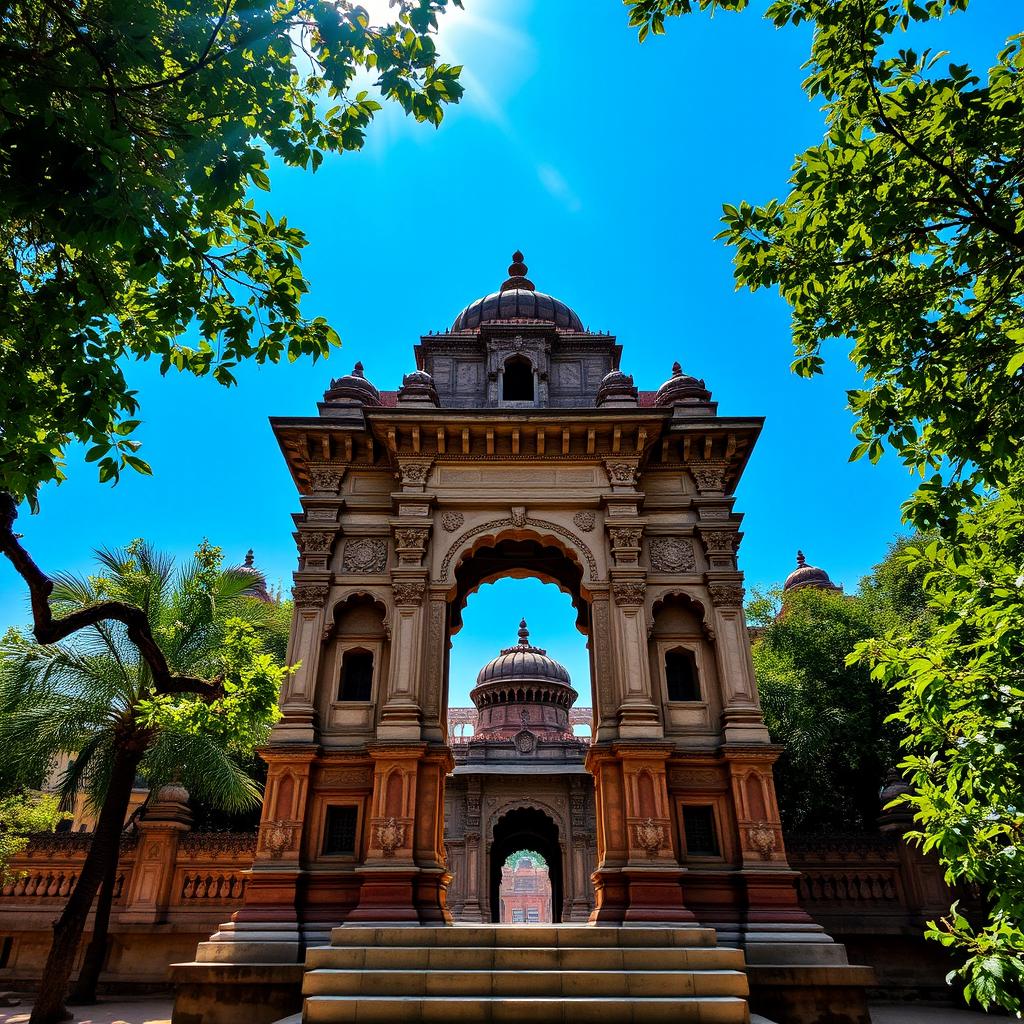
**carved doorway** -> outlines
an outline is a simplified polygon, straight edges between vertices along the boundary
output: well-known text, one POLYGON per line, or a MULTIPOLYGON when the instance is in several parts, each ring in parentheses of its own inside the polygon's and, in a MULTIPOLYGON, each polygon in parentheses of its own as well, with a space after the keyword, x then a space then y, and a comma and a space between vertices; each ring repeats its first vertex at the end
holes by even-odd
POLYGON ((499 923, 502 919, 502 869, 511 855, 523 850, 534 851, 546 862, 551 890, 551 914, 554 924, 562 921, 563 887, 562 854, 557 824, 544 812, 532 807, 521 807, 510 811, 495 824, 493 841, 489 850, 490 873, 490 904, 492 922, 499 923))

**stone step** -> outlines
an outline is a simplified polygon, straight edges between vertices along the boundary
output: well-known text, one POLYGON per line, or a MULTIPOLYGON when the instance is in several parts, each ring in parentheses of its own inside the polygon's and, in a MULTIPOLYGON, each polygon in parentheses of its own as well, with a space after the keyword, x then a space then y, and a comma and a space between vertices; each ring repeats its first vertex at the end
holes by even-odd
POLYGON ((449 927, 341 926, 331 931, 331 944, 335 946, 459 946, 524 947, 534 946, 611 947, 635 948, 646 947, 715 947, 717 939, 715 929, 695 927, 607 927, 583 925, 469 925, 449 927))
POLYGON ((320 969, 306 972, 302 992, 307 996, 391 996, 604 997, 644 999, 658 997, 747 996, 748 990, 746 974, 741 971, 637 971, 530 970, 524 971, 458 970, 365 970, 359 971, 320 969))
POLYGON ((523 998, 436 996, 405 997, 341 996, 313 996, 306 999, 303 1020, 305 1024, 410 1024, 417 1022, 452 1024, 459 1022, 504 1022, 510 1024, 624 1024, 750 1024, 746 999, 732 996, 634 999, 626 998, 523 998))
POLYGON ((328 968, 342 970, 424 970, 428 969, 499 970, 742 970, 745 965, 742 950, 725 947, 644 947, 640 948, 554 947, 507 947, 387 946, 375 947, 325 946, 307 949, 306 966, 311 969, 328 968))

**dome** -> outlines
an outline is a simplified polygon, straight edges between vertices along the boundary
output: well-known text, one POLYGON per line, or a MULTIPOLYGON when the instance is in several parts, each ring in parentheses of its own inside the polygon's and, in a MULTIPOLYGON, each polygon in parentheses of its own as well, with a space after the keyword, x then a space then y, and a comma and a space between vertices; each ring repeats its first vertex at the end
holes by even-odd
POLYGON ((381 404, 379 390, 365 377, 362 362, 357 362, 350 374, 332 380, 330 387, 325 394, 325 401, 332 402, 352 402, 364 405, 377 406, 381 404))
POLYGON ((430 374, 422 370, 417 370, 404 375, 402 385, 397 394, 397 401, 403 404, 412 404, 438 406, 439 401, 434 381, 430 374))
POLYGON ((265 603, 271 603, 272 599, 267 589, 265 576, 254 564, 254 550, 250 548, 247 552, 242 566, 238 567, 237 572, 251 579, 251 583, 244 592, 245 596, 253 597, 265 603))
POLYGON ((828 574, 824 569, 806 564, 806 559, 802 551, 797 551, 797 567, 787 578, 783 587, 783 591, 790 591, 807 587, 841 592, 842 588, 833 584, 828 574))
POLYGON ((706 388, 703 380, 699 380, 691 376, 683 374, 680 364, 675 362, 672 368, 672 375, 658 390, 654 405, 659 406, 671 406, 679 403, 696 401, 705 402, 711 400, 711 393, 706 388))
POLYGON ((525 619, 520 622, 518 645, 502 650, 498 656, 484 666, 478 674, 476 683, 477 687, 490 683, 525 682, 554 683, 566 686, 570 685, 569 673, 564 666, 547 656, 546 650, 529 645, 529 633, 525 619))
POLYGON ((483 323, 509 321, 529 321, 553 324, 557 328, 582 333, 584 328, 577 314, 563 302, 547 294, 537 291, 534 285, 526 276, 528 269, 523 260, 523 254, 517 250, 508 269, 509 277, 502 285, 500 290, 476 300, 463 309, 456 318, 451 328, 451 333, 478 329, 483 323))
POLYGON ((602 380, 597 391, 596 404, 599 407, 606 405, 636 405, 638 400, 638 391, 631 376, 617 369, 609 372, 602 380))

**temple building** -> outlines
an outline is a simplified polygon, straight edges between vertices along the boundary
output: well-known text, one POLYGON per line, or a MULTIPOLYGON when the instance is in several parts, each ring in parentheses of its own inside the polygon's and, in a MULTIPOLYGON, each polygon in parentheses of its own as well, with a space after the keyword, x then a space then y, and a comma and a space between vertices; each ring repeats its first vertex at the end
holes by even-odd
POLYGON ((593 784, 584 762, 590 739, 574 736, 569 716, 578 695, 565 668, 532 643, 525 619, 520 623, 517 644, 504 649, 481 669, 470 696, 477 712, 474 734, 464 743, 453 745, 454 767, 445 787, 445 843, 452 880, 447 902, 455 920, 527 923, 589 920, 594 903, 590 876, 595 867, 596 831, 593 784), (499 890, 511 868, 505 865, 509 856, 524 849, 540 854, 545 862, 544 875, 548 889, 547 908, 542 918, 512 922, 509 901, 499 890), (482 842, 482 836, 494 836, 491 843, 482 842))

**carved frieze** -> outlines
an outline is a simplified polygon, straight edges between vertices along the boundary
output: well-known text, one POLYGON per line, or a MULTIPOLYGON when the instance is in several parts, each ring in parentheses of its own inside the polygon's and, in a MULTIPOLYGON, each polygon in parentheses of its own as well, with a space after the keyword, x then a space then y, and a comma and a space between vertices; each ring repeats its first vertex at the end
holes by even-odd
POLYGON ((672 574, 696 572, 696 564, 692 541, 687 538, 675 536, 653 537, 649 543, 649 557, 652 570, 656 572, 672 574))
POLYGON ((613 584, 612 588, 616 603, 620 606, 627 607, 636 607, 643 604, 646 593, 646 584, 642 582, 618 582, 613 584))
POLYGON ((448 511, 443 514, 441 518, 441 522, 443 529, 447 532, 454 532, 463 526, 465 521, 465 517, 463 513, 458 511, 448 511))
POLYGON ((421 487, 425 485, 431 466, 430 461, 401 461, 398 475, 403 487, 421 487))
POLYGON ((743 606, 744 588, 739 584, 715 582, 708 584, 708 591, 714 605, 719 606, 743 606))
POLYGON ((347 573, 360 574, 380 574, 384 572, 387 561, 387 542, 383 538, 371 537, 347 538, 344 548, 342 562, 342 570, 347 573))
POLYGON ((717 530, 701 530, 701 536, 708 554, 733 554, 738 548, 739 536, 736 532, 717 530))
POLYGON ((395 604, 401 606, 415 606, 421 603, 425 590, 425 583, 419 580, 395 581, 392 585, 394 596, 395 604))
POLYGON ((608 532, 613 548, 639 548, 642 528, 638 526, 615 526, 609 528, 608 532))
POLYGON ((292 593, 294 605, 298 608, 305 607, 322 607, 327 600, 329 589, 328 585, 314 584, 298 584, 293 587, 292 593))
POLYGON ((584 510, 576 513, 573 517, 573 521, 577 528, 584 532, 592 532, 596 523, 596 514, 592 511, 588 510, 584 510))
POLYGON ((368 768, 327 768, 320 774, 319 781, 322 786, 330 786, 360 788, 372 785, 372 770, 368 768))

